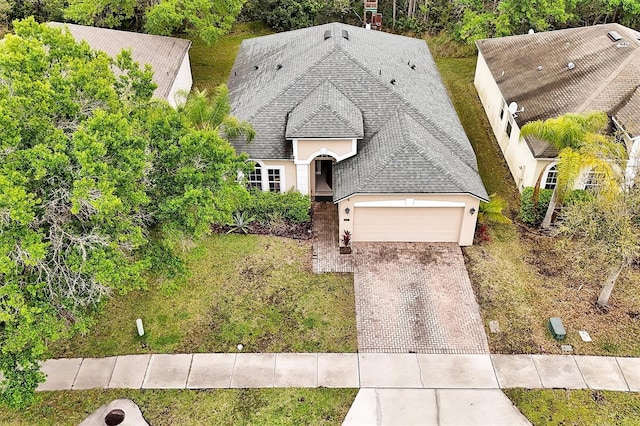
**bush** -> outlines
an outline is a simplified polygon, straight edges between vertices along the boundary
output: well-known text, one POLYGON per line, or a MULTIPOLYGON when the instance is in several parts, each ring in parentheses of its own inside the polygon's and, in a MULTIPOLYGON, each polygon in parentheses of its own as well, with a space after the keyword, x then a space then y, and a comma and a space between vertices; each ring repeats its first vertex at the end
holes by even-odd
POLYGON ((249 216, 262 223, 270 223, 275 214, 278 216, 295 223, 302 223, 310 221, 310 209, 311 205, 309 196, 306 196, 297 191, 289 191, 284 193, 266 192, 255 189, 251 191, 249 204, 244 208, 244 212, 249 216))
POLYGON ((538 202, 537 208, 534 212, 534 205, 532 197, 534 188, 532 187, 525 187, 521 195, 520 209, 518 217, 521 221, 529 225, 536 226, 542 222, 550 201, 553 191, 550 189, 541 189, 538 202))
MULTIPOLYGON (((553 191, 550 189, 541 189, 540 192, 537 210, 533 212, 533 203, 532 196, 534 187, 526 187, 523 191, 521 195, 520 209, 518 217, 521 221, 529 225, 538 226, 542 221, 546 213, 553 191)), ((579 202, 589 201, 593 198, 593 194, 589 191, 585 190, 573 190, 564 198, 563 205, 570 205, 579 202)))

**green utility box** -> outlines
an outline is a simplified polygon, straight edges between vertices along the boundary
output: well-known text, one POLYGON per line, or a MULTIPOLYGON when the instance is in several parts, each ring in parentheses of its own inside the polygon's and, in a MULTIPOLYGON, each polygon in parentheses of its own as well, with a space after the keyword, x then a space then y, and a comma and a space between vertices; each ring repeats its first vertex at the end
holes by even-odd
POLYGON ((549 326, 551 333, 556 340, 563 340, 566 336, 566 332, 563 323, 559 317, 551 317, 549 320, 549 326))

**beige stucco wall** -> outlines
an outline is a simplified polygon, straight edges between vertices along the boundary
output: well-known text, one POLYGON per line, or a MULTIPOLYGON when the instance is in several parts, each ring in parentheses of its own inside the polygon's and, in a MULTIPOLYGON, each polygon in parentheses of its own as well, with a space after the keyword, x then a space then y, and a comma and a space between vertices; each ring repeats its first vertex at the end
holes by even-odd
POLYGON ((480 99, 495 137, 507 163, 512 176, 520 192, 525 187, 534 185, 541 171, 553 161, 549 159, 536 159, 531 152, 525 141, 520 139, 520 129, 509 112, 505 111, 501 120, 500 112, 511 100, 504 100, 502 95, 481 53, 479 51, 477 62, 474 83, 480 99), (507 122, 511 122, 512 127, 511 136, 506 135, 507 122))
POLYGON ((282 167, 284 171, 284 181, 283 190, 287 191, 291 189, 297 189, 297 182, 296 169, 295 165, 293 161, 281 160, 259 160, 265 167, 278 166, 282 167))
POLYGON ((293 143, 295 160, 297 164, 304 163, 309 164, 317 155, 328 155, 334 157, 338 162, 356 154, 356 145, 355 140, 351 139, 294 139, 293 143))
MULTIPOLYGON (((339 235, 341 239, 345 229, 353 233, 353 221, 358 219, 355 215, 355 203, 377 201, 397 201, 410 199, 424 201, 446 202, 453 203, 460 203, 464 204, 464 214, 462 215, 463 221, 458 244, 462 246, 472 245, 473 241, 479 204, 479 199, 467 194, 440 194, 436 195, 416 194, 379 195, 369 194, 358 194, 342 200, 338 203, 339 225, 339 235), (475 208, 475 214, 470 214, 470 208, 475 208), (350 214, 345 213, 346 208, 350 208, 350 214)), ((417 207, 394 207, 400 209, 417 207)))
POLYGON ((187 93, 189 93, 192 87, 192 83, 193 83, 190 65, 189 55, 188 51, 184 57, 177 75, 170 90, 167 100, 174 108, 177 106, 177 103, 180 99, 180 95, 176 95, 180 91, 184 91, 187 93))

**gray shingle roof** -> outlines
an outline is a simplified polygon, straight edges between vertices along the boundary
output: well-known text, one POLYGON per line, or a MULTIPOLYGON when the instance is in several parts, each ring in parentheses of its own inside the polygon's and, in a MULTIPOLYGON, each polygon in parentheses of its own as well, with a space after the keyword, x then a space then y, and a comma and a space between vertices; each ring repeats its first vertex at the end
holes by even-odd
MULTIPOLYGON (((515 118, 519 126, 534 120, 542 120, 571 112, 605 111, 612 117, 628 101, 640 83, 640 42, 635 31, 618 24, 609 24, 498 38, 478 41, 477 45, 489 68, 506 102, 515 102, 526 109, 515 118), (614 42, 608 36, 609 31, 617 31, 624 39, 614 42), (569 70, 569 61, 576 67, 569 70)), ((557 151, 546 142, 531 138, 526 141, 535 157, 556 157, 557 151)), ((640 110, 616 117, 626 129, 628 122, 638 121, 640 110)))
MULTIPOLYGON (((475 154, 455 112, 425 41, 336 23, 245 40, 241 46, 228 81, 232 114, 250 122, 256 131, 256 139, 249 144, 241 140, 232 141, 237 150, 247 152, 254 159, 292 159, 291 139, 305 120, 309 127, 305 131, 316 132, 324 125, 331 137, 335 136, 326 124, 331 121, 345 127, 351 137, 357 120, 355 110, 361 114, 364 134, 359 139, 359 152, 356 157, 337 164, 335 170, 334 189, 338 199, 362 187, 361 179, 372 180, 369 174, 378 169, 371 165, 387 162, 389 153, 397 152, 397 143, 406 139, 396 125, 382 132, 382 128, 395 113, 402 112, 420 125, 421 131, 431 135, 423 140, 439 142, 439 149, 444 146, 457 161, 438 166, 397 156, 398 163, 383 168, 388 171, 394 170, 399 174, 385 185, 380 184, 380 192, 469 192, 483 199, 487 197, 477 170, 475 154), (465 185, 449 182, 427 187, 405 183, 424 173, 423 166, 433 168, 440 174, 449 167, 462 167, 451 174, 463 173, 465 185), (348 187, 339 174, 346 173, 347 164, 362 169, 363 174, 353 174, 348 187), (315 117, 311 112, 318 106, 328 104, 334 107, 321 109, 315 117), (349 32, 349 40, 341 36, 343 29, 349 32), (330 31, 332 37, 324 39, 324 31, 330 31), (316 99, 319 92, 325 100, 316 99)), ((413 144, 406 149, 416 149, 413 144)))
POLYGON ((327 80, 308 95, 293 109, 288 118, 286 132, 286 139, 299 138, 330 137, 356 138, 360 139, 364 137, 363 118, 360 109, 327 80))
POLYGON ((103 51, 113 58, 124 49, 131 49, 133 59, 140 64, 149 64, 154 72, 153 80, 158 86, 154 92, 155 97, 165 99, 169 96, 171 88, 176 78, 181 65, 191 45, 191 41, 177 38, 152 35, 65 23, 49 22, 49 26, 59 28, 67 27, 76 40, 85 40, 93 49, 103 51))

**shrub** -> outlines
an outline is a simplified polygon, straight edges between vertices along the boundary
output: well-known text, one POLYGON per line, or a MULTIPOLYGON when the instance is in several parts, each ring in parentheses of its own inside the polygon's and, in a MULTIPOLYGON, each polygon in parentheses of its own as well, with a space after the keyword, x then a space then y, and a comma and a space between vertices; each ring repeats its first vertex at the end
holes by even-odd
MULTIPOLYGON (((520 210, 518 216, 521 221, 529 225, 538 226, 542 221, 546 212, 553 193, 552 189, 541 189, 537 209, 535 212, 533 209, 533 203, 532 196, 534 187, 526 187, 521 194, 520 210)), ((567 194, 562 205, 569 205, 578 202, 590 201, 593 197, 593 193, 586 190, 574 190, 567 194)))
POLYGON ((264 192, 255 189, 251 191, 249 204, 244 209, 248 216, 252 216, 258 221, 265 224, 270 224, 276 216, 295 223, 302 223, 307 222, 311 219, 309 214, 311 205, 309 196, 306 196, 297 191, 289 191, 284 193, 264 192))
POLYGON ((541 189, 538 202, 537 208, 534 212, 534 203, 532 198, 534 187, 525 187, 521 195, 520 209, 518 217, 521 221, 529 225, 536 226, 542 222, 550 201, 553 191, 550 189, 541 189))

